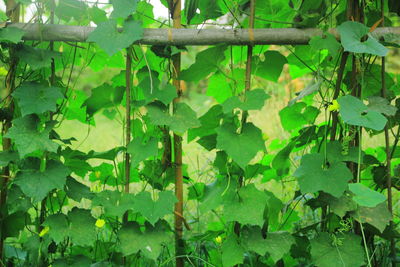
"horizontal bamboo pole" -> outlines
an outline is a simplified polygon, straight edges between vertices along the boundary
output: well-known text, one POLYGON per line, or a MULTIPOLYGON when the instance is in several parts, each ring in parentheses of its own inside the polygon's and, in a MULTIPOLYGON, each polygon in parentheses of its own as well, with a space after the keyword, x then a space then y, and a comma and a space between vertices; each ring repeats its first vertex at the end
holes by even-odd
MULTIPOLYGON (((268 28, 264 29, 199 29, 144 29, 144 34, 142 39, 136 43, 148 45, 215 45, 219 44, 238 45, 266 45, 270 44, 285 45, 307 44, 312 37, 317 36, 322 36, 323 32, 319 29, 313 28, 304 29, 288 28, 268 28)), ((96 27, 61 25, 46 24, 10 23, 6 27, 16 27, 25 31, 24 40, 51 41, 82 42, 86 42, 88 36, 96 27)), ((373 33, 375 37, 380 39, 386 34, 392 34, 400 36, 400 27, 384 27, 376 29, 373 33)), ((339 35, 335 29, 328 30, 339 39, 339 35)))

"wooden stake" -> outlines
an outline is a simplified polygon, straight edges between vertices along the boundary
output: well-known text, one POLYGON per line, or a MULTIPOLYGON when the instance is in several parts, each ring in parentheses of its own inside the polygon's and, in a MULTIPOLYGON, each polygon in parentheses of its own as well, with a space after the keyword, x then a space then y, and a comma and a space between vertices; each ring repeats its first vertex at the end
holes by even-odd
MULTIPOLYGON (((182 160, 182 137, 174 133, 174 153, 175 179, 175 194, 178 201, 175 205, 174 211, 175 217, 174 216, 175 230, 175 243, 176 267, 184 267, 184 259, 180 256, 184 253, 183 230, 183 183, 182 160)), ((174 112, 175 110, 175 106, 180 100, 182 93, 180 82, 178 79, 180 73, 181 63, 181 54, 179 53, 172 57, 173 65, 173 83, 176 89, 177 93, 177 98, 174 99, 174 112)), ((172 16, 173 22, 173 28, 178 29, 182 27, 181 22, 181 0, 173 0, 170 6, 170 11, 172 16)))
MULTIPOLYGON (((387 124, 384 129, 385 141, 386 162, 387 194, 387 200, 388 208, 389 212, 393 215, 392 185, 391 164, 390 138, 389 137, 389 128, 387 124)), ((387 98, 386 77, 385 79, 386 70, 386 66, 385 57, 382 57, 381 62, 381 78, 382 88, 381 93, 382 97, 386 99, 387 98)), ((392 260, 392 267, 396 267, 396 245, 395 240, 392 235, 390 238, 390 248, 392 260)), ((384 0, 381 0, 381 14, 382 26, 384 27, 385 22, 384 17, 384 0)), ((393 220, 391 220, 389 226, 392 231, 394 228, 393 220)))

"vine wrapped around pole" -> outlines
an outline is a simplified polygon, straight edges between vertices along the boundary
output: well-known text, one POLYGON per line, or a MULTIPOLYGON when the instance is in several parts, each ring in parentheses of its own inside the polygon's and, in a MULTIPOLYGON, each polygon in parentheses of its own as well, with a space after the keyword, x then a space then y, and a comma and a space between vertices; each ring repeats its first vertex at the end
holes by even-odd
MULTIPOLYGON (((175 177, 175 195, 177 199, 174 210, 175 242, 176 267, 184 267, 184 259, 180 257, 183 253, 184 249, 183 236, 183 183, 182 160, 182 137, 174 133, 173 137, 174 143, 174 155, 175 177)), ((174 112, 175 110, 175 106, 180 100, 182 93, 180 82, 178 78, 180 74, 181 62, 181 54, 177 53, 172 57, 173 65, 173 83, 175 87, 177 92, 177 96, 174 100, 174 112)), ((181 22, 181 0, 174 0, 170 2, 170 11, 172 16, 173 22, 173 27, 178 29, 182 27, 181 22)))

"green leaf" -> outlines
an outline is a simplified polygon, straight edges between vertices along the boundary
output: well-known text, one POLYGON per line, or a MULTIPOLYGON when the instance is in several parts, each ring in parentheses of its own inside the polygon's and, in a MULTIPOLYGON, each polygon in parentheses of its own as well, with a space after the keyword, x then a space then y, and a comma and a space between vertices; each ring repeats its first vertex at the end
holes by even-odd
POLYGON ((110 84, 104 84, 100 86, 92 89, 92 93, 90 97, 86 99, 86 101, 81 105, 86 107, 87 114, 91 117, 92 116, 101 109, 114 106, 120 103, 122 99, 124 88, 122 87, 118 87, 114 89, 110 84))
POLYGON ((200 202, 200 211, 203 213, 216 208, 220 205, 221 205, 223 200, 222 197, 224 192, 229 193, 228 189, 233 188, 234 188, 236 182, 232 181, 230 181, 234 183, 230 185, 225 177, 221 178, 217 178, 213 183, 206 185, 203 197, 200 202))
POLYGON ((397 110, 398 109, 394 106, 390 105, 389 101, 386 99, 382 97, 374 96, 372 96, 368 98, 369 105, 368 103, 368 106, 369 110, 375 111, 388 116, 393 116, 396 114, 397 110))
POLYGON ((6 136, 14 141, 18 150, 20 157, 23 158, 27 155, 38 151, 42 152, 46 151, 51 152, 56 152, 59 145, 49 139, 49 134, 51 130, 49 126, 41 131, 38 130, 39 120, 36 116, 30 115, 24 117, 13 120, 13 125, 8 132, 6 136))
POLYGON ((160 219, 166 215, 173 213, 174 205, 177 201, 176 197, 172 191, 161 191, 158 196, 157 200, 153 201, 150 192, 144 191, 136 195, 134 201, 133 210, 139 212, 153 225, 160 219))
POLYGON ((222 106, 220 105, 214 105, 202 116, 198 119, 201 125, 201 127, 189 129, 188 134, 188 143, 197 137, 199 137, 209 136, 216 133, 215 129, 220 125, 220 120, 222 119, 223 115, 222 110, 222 106))
POLYGON ((105 11, 101 9, 96 6, 92 6, 88 11, 88 15, 91 21, 92 21, 96 24, 100 24, 99 23, 109 20, 108 19, 105 11))
POLYGON ((381 203, 376 206, 371 208, 372 207, 365 207, 359 206, 357 210, 349 214, 355 219, 361 223, 367 223, 373 226, 381 232, 383 232, 388 224, 392 218, 392 216, 388 209, 386 203, 381 203))
POLYGON ((92 201, 92 206, 102 206, 104 209, 104 213, 109 216, 118 217, 122 217, 125 212, 129 210, 132 210, 135 202, 135 196, 132 194, 128 194, 114 191, 105 190, 96 194, 92 201))
POLYGON ((66 193, 69 198, 79 202, 83 199, 82 198, 88 199, 92 199, 94 195, 95 194, 91 192, 89 187, 79 182, 70 176, 67 178, 66 185, 66 193))
POLYGON ((0 167, 4 167, 8 165, 10 162, 14 162, 18 161, 19 157, 18 158, 18 153, 14 152, 6 151, 1 151, 0 154, 0 167))
POLYGON ((234 235, 230 235, 221 246, 222 260, 223 266, 231 266, 238 265, 243 263, 244 255, 244 251, 243 247, 239 244, 237 239, 234 235))
POLYGON ((186 0, 184 4, 184 9, 186 14, 187 20, 187 24, 190 24, 191 19, 196 15, 196 10, 198 9, 199 5, 199 0, 186 0))
POLYGON ((68 213, 68 218, 70 222, 69 235, 73 244, 79 246, 89 246, 93 245, 93 244, 96 239, 95 218, 92 217, 90 210, 82 209, 75 207, 68 213))
POLYGON ((326 49, 328 50, 330 55, 334 58, 336 58, 336 57, 340 51, 341 46, 339 42, 336 40, 335 36, 329 33, 325 32, 323 36, 316 36, 312 37, 309 43, 312 49, 317 51, 319 50, 326 49))
POLYGON ((353 178, 353 176, 349 169, 347 168, 345 163, 339 162, 332 163, 329 167, 324 166, 324 156, 320 154, 307 154, 302 157, 300 165, 294 173, 293 176, 297 177, 300 187, 302 193, 315 193, 319 191, 323 191, 339 198, 347 188, 347 182, 353 178))
POLYGON ((267 51, 264 53, 265 61, 260 61, 259 57, 253 57, 253 73, 258 76, 270 81, 277 82, 282 72, 284 65, 288 63, 287 58, 277 51, 267 51))
POLYGON ((364 251, 361 245, 361 237, 353 234, 337 235, 336 240, 333 240, 328 233, 322 232, 319 236, 311 241, 311 254, 313 262, 316 266, 321 267, 338 267, 349 266, 356 267, 364 265, 364 251))
POLYGON ((32 208, 32 202, 30 198, 26 196, 18 186, 12 183, 11 187, 8 188, 7 193, 7 209, 8 213, 14 213, 20 211, 25 212, 32 208))
POLYGON ((12 27, 8 27, 0 29, 0 41, 8 41, 16 44, 20 42, 25 33, 25 31, 21 29, 12 27))
POLYGON ((354 194, 353 199, 358 205, 366 207, 374 207, 383 202, 386 201, 386 196, 376 191, 371 189, 360 183, 353 183, 348 185, 351 192, 354 194))
POLYGON ((26 225, 30 224, 30 216, 29 214, 24 212, 19 211, 17 212, 12 214, 6 215, 6 216, 2 218, 3 226, 2 230, 4 238, 9 237, 14 237, 18 238, 19 235, 21 230, 23 230, 26 225))
POLYGON ((66 215, 59 213, 60 214, 56 214, 48 216, 43 224, 45 226, 49 227, 49 231, 48 233, 51 238, 58 244, 64 240, 64 239, 68 234, 69 228, 68 221, 66 215))
POLYGON ((254 184, 250 184, 246 186, 241 188, 240 188, 236 195, 234 194, 226 199, 225 200, 224 209, 224 213, 226 221, 236 221, 242 224, 258 225, 262 226, 264 222, 264 210, 267 203, 268 197, 265 193, 255 188, 254 184))
POLYGON ((357 205, 353 200, 351 194, 347 192, 340 197, 341 198, 336 198, 329 195, 325 195, 327 196, 327 201, 329 204, 331 210, 336 214, 341 217, 344 217, 348 211, 353 211, 357 209, 357 205))
POLYGON ((284 108, 279 112, 280 119, 282 125, 285 130, 290 132, 295 130, 299 128, 304 125, 313 123, 320 112, 316 107, 311 106, 307 106, 307 104, 303 102, 299 102, 284 108))
POLYGON ((280 259, 286 254, 290 252, 290 247, 296 242, 289 232, 268 232, 265 240, 261 233, 261 228, 257 227, 247 227, 242 231, 241 238, 245 247, 250 250, 255 252, 261 256, 266 256, 264 255, 268 252, 275 263, 280 259))
POLYGON ((365 53, 383 57, 387 55, 388 49, 378 42, 369 32, 369 28, 359 22, 347 21, 342 23, 338 28, 341 38, 341 42, 343 46, 345 51, 356 53, 365 53), (367 37, 366 41, 361 39, 367 37))
POLYGON ((14 183, 18 185, 26 196, 32 197, 34 202, 40 201, 44 199, 48 193, 54 189, 63 189, 66 182, 66 178, 70 172, 61 162, 51 160, 47 162, 45 171, 41 172, 37 170, 32 170, 20 171, 15 178, 14 183))
POLYGON ((244 97, 244 101, 241 101, 239 97, 238 96, 234 96, 226 100, 222 105, 224 113, 228 113, 232 112, 235 108, 238 108, 244 111, 254 110, 258 110, 262 109, 263 106, 266 99, 270 98, 270 96, 262 89, 257 89, 246 92, 244 97))
POLYGON ((73 120, 75 119, 83 123, 88 123, 87 116, 86 106, 82 106, 87 98, 86 94, 82 91, 74 90, 69 92, 71 93, 70 94, 68 98, 67 110, 65 112, 63 117, 68 120, 73 120))
POLYGON ((222 103, 230 97, 233 96, 232 89, 230 86, 230 83, 227 82, 227 78, 220 72, 215 72, 208 80, 208 85, 206 95, 208 96, 212 96, 218 103, 222 103))
POLYGON ((140 162, 150 157, 152 157, 157 156, 158 152, 158 140, 155 138, 151 138, 147 141, 144 142, 143 137, 136 137, 128 144, 127 148, 127 152, 131 154, 131 158, 132 162, 131 163, 132 167, 136 167, 140 162))
POLYGON ((50 67, 52 60, 52 58, 58 58, 60 55, 60 53, 48 50, 33 47, 25 45, 23 45, 18 49, 16 53, 19 58, 24 62, 28 64, 32 69, 33 70, 37 70, 43 68, 50 67))
POLYGON ((277 153, 273 159, 271 164, 274 169, 276 169, 278 175, 281 176, 288 174, 291 164, 290 159, 290 155, 295 146, 295 142, 290 142, 281 150, 277 153))
POLYGON ((164 223, 160 221, 154 227, 150 225, 146 224, 146 228, 145 232, 142 232, 138 223, 136 222, 129 222, 122 227, 118 232, 118 239, 120 242, 120 248, 123 255, 126 256, 134 254, 140 251, 148 258, 155 260, 161 253, 163 244, 167 244, 172 241, 167 231, 166 227, 164 223))
POLYGON ((130 15, 136 11, 137 4, 138 0, 111 0, 111 2, 113 6, 113 10, 110 16, 110 18, 121 18, 125 19, 126 18, 130 15))
POLYGON ((109 20, 104 22, 99 23, 97 27, 94 31, 89 34, 87 41, 90 42, 96 42, 110 57, 119 51, 129 46, 136 41, 142 38, 143 30, 139 22, 133 21, 126 21, 123 27, 122 32, 119 32, 117 28, 117 22, 114 20, 109 20))
POLYGON ((47 111, 56 111, 56 105, 58 99, 64 98, 60 88, 56 87, 49 87, 41 84, 35 83, 25 83, 16 88, 12 95, 17 99, 19 107, 20 107, 22 116, 35 113, 36 114, 41 114, 47 111))
POLYGON ((148 115, 152 124, 157 125, 165 125, 170 127, 170 129, 176 133, 181 135, 189 129, 194 128, 200 126, 200 123, 197 118, 196 114, 187 104, 183 103, 177 103, 175 111, 172 117, 168 112, 168 108, 158 103, 153 103, 148 105, 147 104, 148 115))
POLYGON ((175 87, 170 84, 166 83, 167 84, 160 83, 160 81, 155 77, 153 76, 157 74, 153 74, 152 79, 151 81, 149 75, 146 75, 140 82, 138 86, 142 90, 147 102, 145 103, 147 103, 151 102, 155 100, 160 100, 163 104, 167 105, 171 103, 172 101, 177 95, 175 87))
POLYGON ((314 82, 314 81, 312 82, 308 85, 303 90, 298 93, 295 94, 297 95, 296 97, 289 101, 288 106, 290 106, 297 102, 297 101, 302 99, 307 96, 312 94, 320 90, 322 83, 322 81, 321 80, 314 82))
POLYGON ((280 259, 286 254, 290 252, 291 245, 292 246, 295 242, 295 241, 291 234, 287 232, 271 232, 267 234, 266 244, 267 250, 274 262, 276 262, 280 259))
MULTIPOLYGON (((359 148, 357 147, 349 147, 347 152, 343 149, 343 145, 338 141, 334 141, 327 143, 325 148, 323 144, 320 149, 320 154, 324 154, 325 156, 325 149, 326 149, 326 156, 329 163, 342 162, 351 162, 358 163, 359 161, 359 148)), ((365 154, 362 150, 361 152, 361 156, 360 161, 361 164, 363 162, 363 158, 365 154)))
POLYGON ((55 14, 61 19, 68 22, 72 18, 73 18, 78 21, 80 21, 87 17, 87 13, 88 7, 85 2, 80 1, 76 0, 60 0, 59 3, 55 9, 55 14))
POLYGON ((361 126, 364 127, 379 131, 385 127, 387 120, 382 114, 370 109, 359 99, 355 97, 350 95, 346 95, 338 98, 338 102, 340 105, 340 114, 344 122, 351 125, 361 126))
POLYGON ((211 73, 215 71, 219 68, 219 64, 225 59, 225 54, 226 46, 215 46, 217 47, 212 47, 200 52, 196 55, 196 59, 195 63, 191 65, 188 69, 184 70, 180 73, 179 79, 192 82, 197 82, 207 76, 211 73))
POLYGON ((234 125, 230 124, 223 125, 216 129, 217 135, 217 148, 223 150, 243 169, 245 169, 246 165, 255 157, 258 151, 265 151, 265 146, 261 130, 255 126, 251 123, 247 123, 243 125, 241 134, 237 134, 234 125))

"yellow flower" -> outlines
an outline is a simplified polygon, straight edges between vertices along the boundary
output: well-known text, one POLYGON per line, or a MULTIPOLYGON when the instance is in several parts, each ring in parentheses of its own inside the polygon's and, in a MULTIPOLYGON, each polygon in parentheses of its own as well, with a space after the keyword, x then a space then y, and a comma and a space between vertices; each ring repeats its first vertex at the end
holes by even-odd
POLYGON ((91 188, 90 186, 90 191, 95 192, 97 193, 101 191, 101 185, 96 183, 94 184, 92 184, 91 188))
POLYGON ((100 178, 101 176, 101 172, 99 171, 95 171, 95 176, 96 178, 100 178))
POLYGON ((100 228, 104 227, 105 223, 106 223, 105 220, 101 219, 97 219, 95 225, 96 227, 100 228))
POLYGON ((340 109, 340 105, 336 99, 334 100, 333 100, 331 105, 329 105, 328 110, 331 111, 338 111, 340 109))
POLYGON ((222 237, 221 236, 217 236, 215 239, 215 242, 219 244, 223 243, 222 242, 222 237))
POLYGON ((43 228, 39 234, 40 237, 42 237, 48 233, 50 229, 47 225, 46 227, 43 228))

